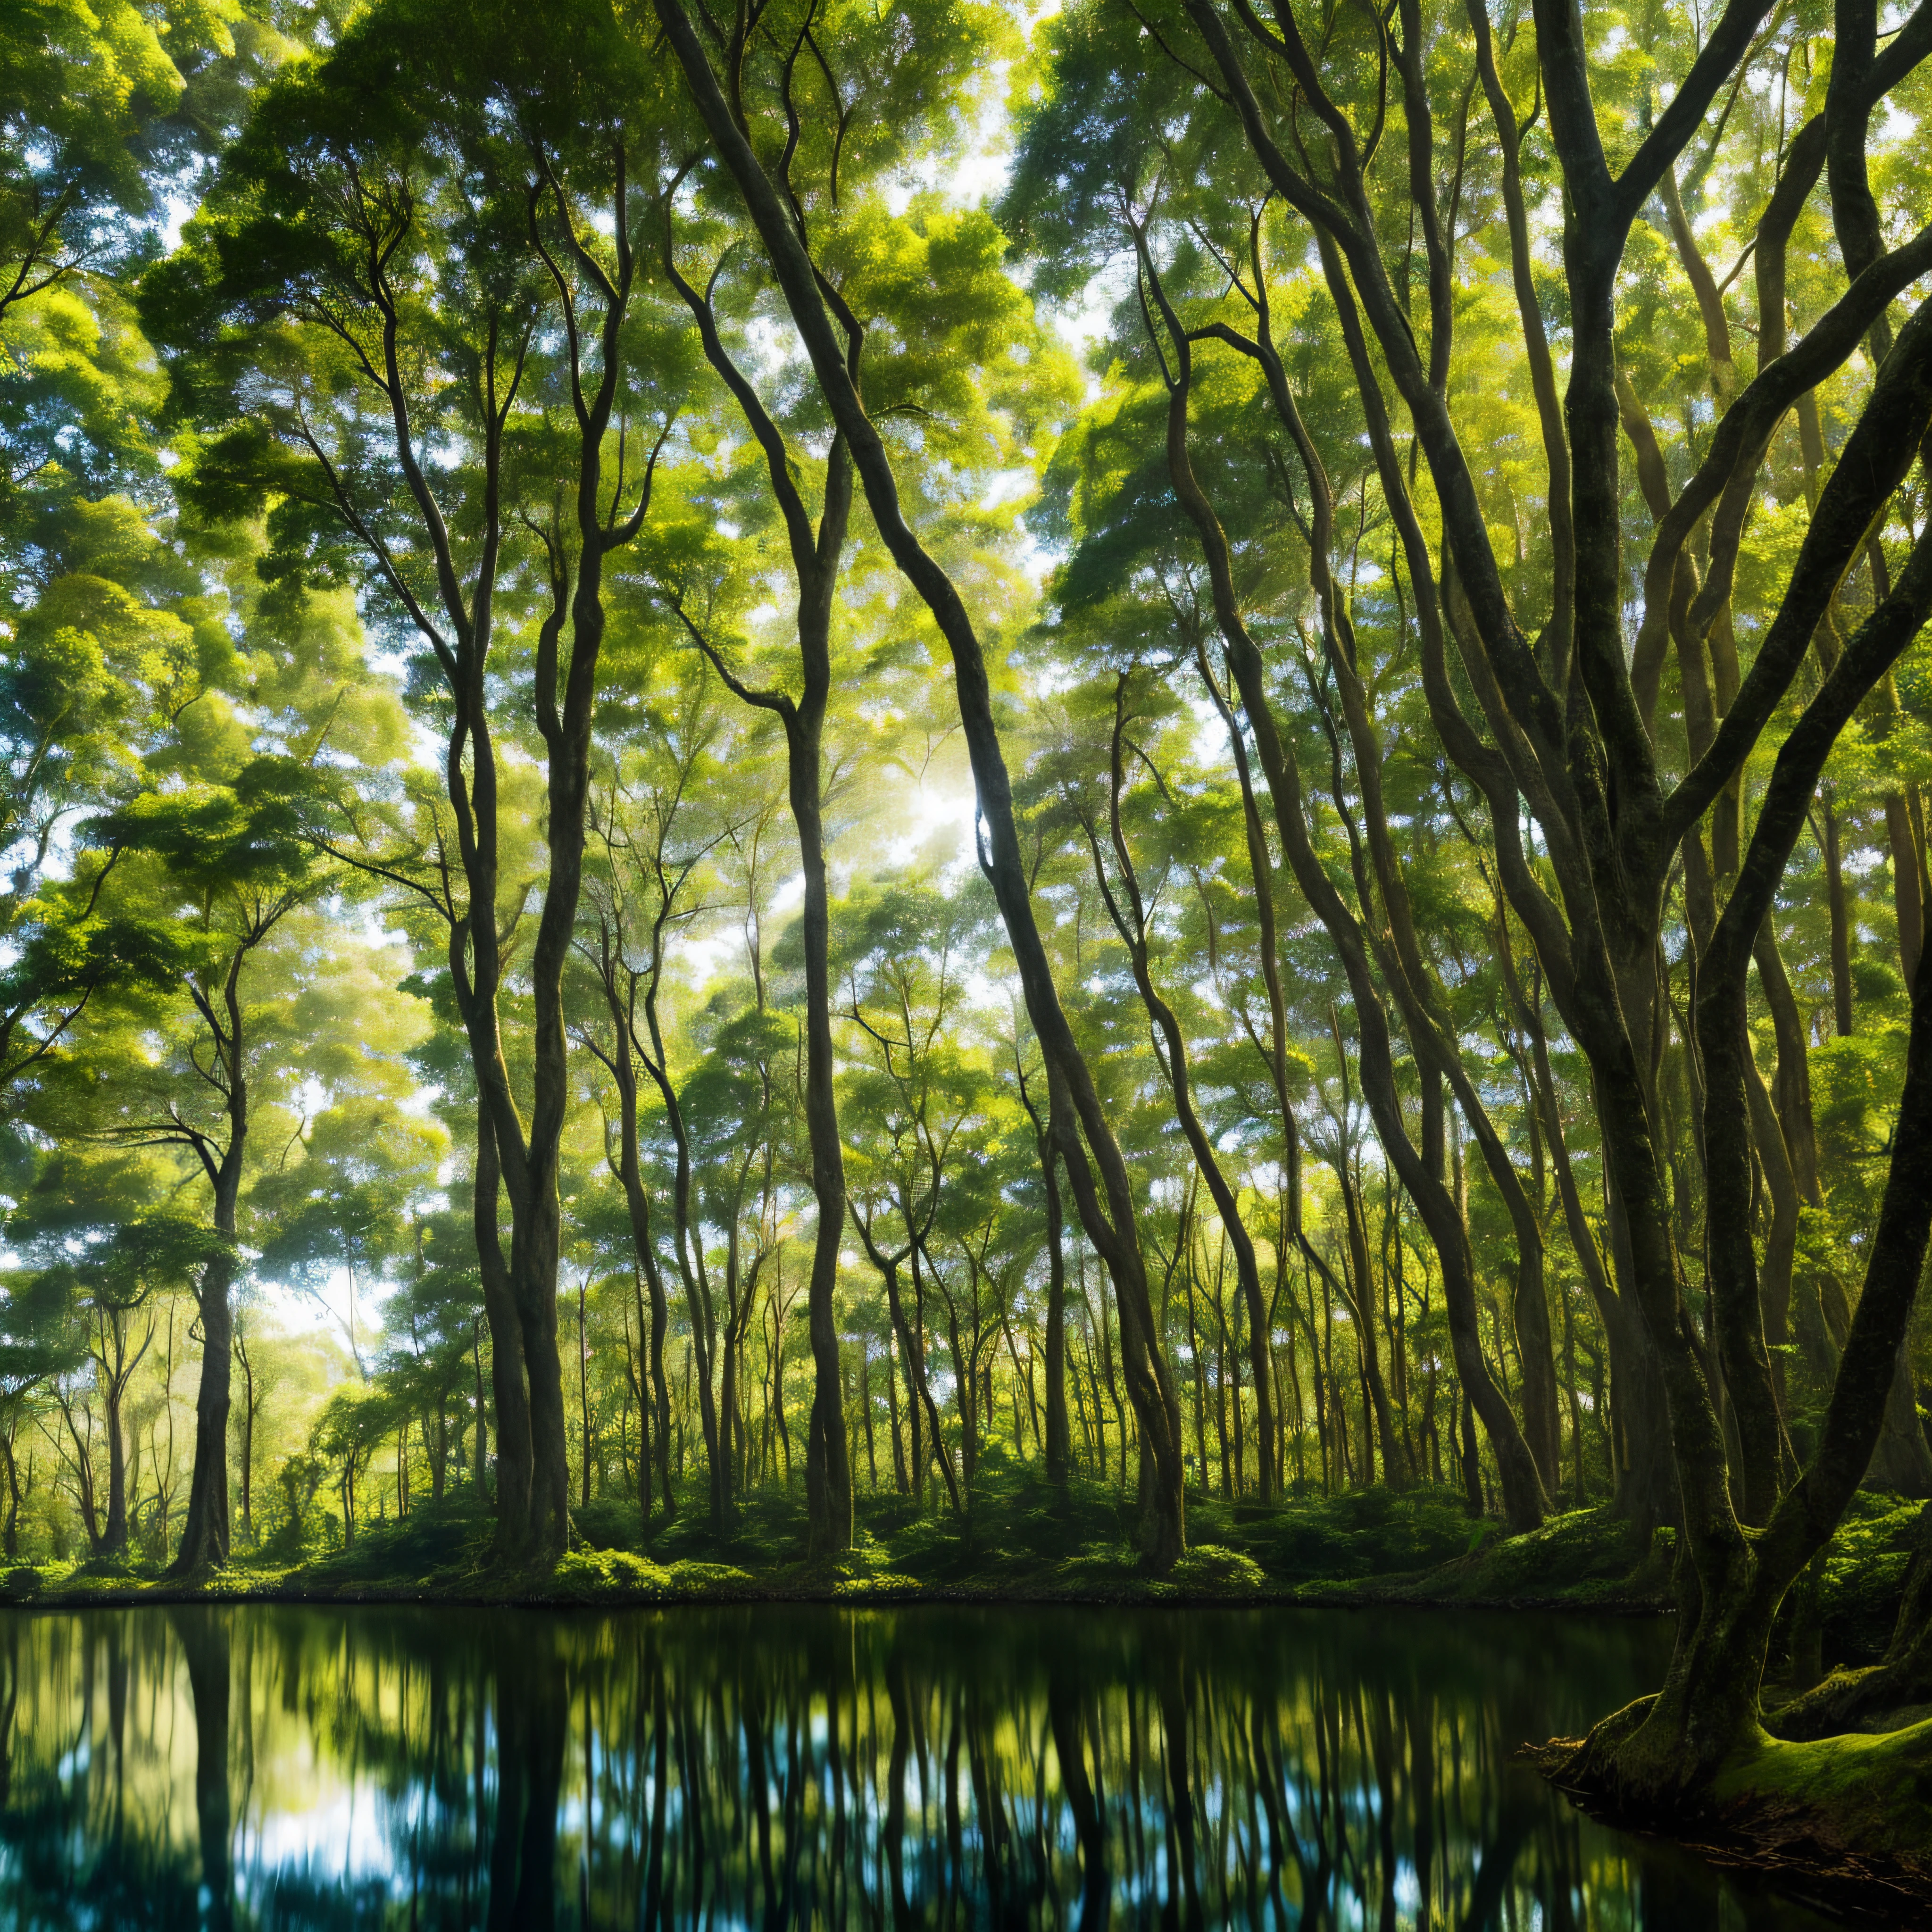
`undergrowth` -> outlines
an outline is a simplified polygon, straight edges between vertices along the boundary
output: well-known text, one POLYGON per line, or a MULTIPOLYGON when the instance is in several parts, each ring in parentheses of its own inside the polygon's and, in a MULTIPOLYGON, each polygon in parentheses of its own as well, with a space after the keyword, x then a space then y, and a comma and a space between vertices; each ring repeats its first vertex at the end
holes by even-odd
MULTIPOLYGON (((722 1529, 710 1522, 704 1493, 693 1485, 676 1514, 644 1523, 634 1500, 598 1497, 574 1512, 572 1550, 554 1567, 512 1571, 494 1560, 493 1517, 468 1488, 414 1509, 405 1520, 362 1525, 346 1546, 334 1518, 284 1523, 194 1588, 212 1597, 418 1597, 592 1604, 796 1598, 880 1604, 924 1597, 1144 1601, 1201 1600, 1562 1605, 1581 1609, 1668 1608, 1675 1545, 1668 1529, 1644 1539, 1605 1508, 1559 1514, 1532 1534, 1509 1538, 1492 1520, 1471 1518, 1459 1492, 1431 1488, 1293 1497, 1276 1506, 1190 1497, 1188 1552, 1164 1579, 1145 1574, 1134 1545, 1135 1498, 1112 1484, 1078 1480, 1055 1489, 1030 1464, 994 1453, 982 1462, 966 1505, 956 1512, 943 1490, 919 1498, 864 1492, 856 1497, 854 1546, 835 1559, 812 1557, 802 1489, 766 1489, 742 1502, 722 1529)), ((1868 1492, 1857 1497, 1828 1554, 1820 1599, 1828 1656, 1856 1663, 1876 1657, 1889 1637, 1919 1504, 1868 1492)), ((76 1564, 0 1565, 0 1603, 131 1601, 148 1592, 180 1594, 155 1562, 98 1558, 76 1564)))

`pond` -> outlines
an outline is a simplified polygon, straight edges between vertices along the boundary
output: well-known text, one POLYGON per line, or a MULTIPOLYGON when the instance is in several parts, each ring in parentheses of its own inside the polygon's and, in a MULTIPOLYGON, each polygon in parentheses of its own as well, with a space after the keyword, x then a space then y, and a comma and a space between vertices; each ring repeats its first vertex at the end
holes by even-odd
POLYGON ((1658 1622, 1400 1612, 755 1606, 599 1613, 253 1606, 0 1614, 0 1926, 440 1928, 671 1926, 1285 1925, 1307 1928, 1798 1928, 1820 1922, 1736 1887, 1688 1857, 1619 1834, 1576 1815, 1515 1756, 1522 1742, 1570 1733, 1657 1682, 1669 1631, 1658 1622))

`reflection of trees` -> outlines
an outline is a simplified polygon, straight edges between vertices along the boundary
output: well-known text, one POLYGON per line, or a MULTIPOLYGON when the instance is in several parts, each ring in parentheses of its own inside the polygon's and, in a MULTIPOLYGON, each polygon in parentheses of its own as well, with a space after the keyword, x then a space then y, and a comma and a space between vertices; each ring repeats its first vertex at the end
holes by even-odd
POLYGON ((196 1753, 194 1784, 201 1891, 208 1932, 226 1932, 233 1922, 231 1792, 229 1772, 232 1673, 231 1611, 197 1606, 178 1606, 168 1612, 182 1648, 188 1680, 194 1717, 196 1753))
POLYGON ((62 1616, 9 1615, 0 1666, 4 1671, 6 1792, 0 1811, 0 1896, 10 1924, 22 1932, 87 1924, 128 1928, 196 1926, 199 1860, 191 1818, 170 1805, 172 1755, 185 1741, 152 1728, 158 1688, 179 1664, 164 1618, 104 1610, 62 1616))
MULTIPOLYGON (((1513 1755, 1520 1740, 1569 1726, 1655 1665, 1654 1634, 1636 1628, 1272 1613, 1134 1614, 706 1611, 610 1616, 201 1608, 11 1618, 0 1641, 0 1904, 26 1927, 72 1922, 75 1900, 114 1925, 514 1927, 806 1923, 902 1928, 974 1925, 1614 1928, 1650 1922, 1628 1848, 1563 1808, 1513 1755)), ((1672 1887, 1714 1914, 1708 1880, 1673 1871, 1672 1887)))
POLYGON ((570 1694, 556 1642, 557 1627, 548 1619, 513 1616, 493 1630, 496 1792, 490 1840, 488 1926, 492 1932, 546 1932, 556 1922, 558 1820, 570 1694))

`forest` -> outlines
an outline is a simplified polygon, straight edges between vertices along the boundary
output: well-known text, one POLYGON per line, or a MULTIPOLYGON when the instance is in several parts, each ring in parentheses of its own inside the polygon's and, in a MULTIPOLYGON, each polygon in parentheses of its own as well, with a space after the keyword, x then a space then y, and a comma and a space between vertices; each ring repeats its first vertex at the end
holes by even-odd
POLYGON ((1932 770, 1932 0, 1081 0, 1048 14, 981 0, 18 0, 0 13, 0 1581, 225 1586, 454 1549, 472 1573, 526 1580, 610 1550, 824 1587, 1078 1574, 1158 1585, 1354 1575, 1584 1544, 1678 1606, 1666 1683, 1550 1758, 1563 1788, 1636 1820, 1767 1792, 1878 1856, 1922 1844, 1932 1691, 1931 998, 1925 798, 1932 770), (1848 1527, 1880 1522, 1896 1624, 1857 1668, 1825 1674, 1820 1596, 1848 1527), (1856 1721, 1857 1766, 1820 1768, 1856 1721))

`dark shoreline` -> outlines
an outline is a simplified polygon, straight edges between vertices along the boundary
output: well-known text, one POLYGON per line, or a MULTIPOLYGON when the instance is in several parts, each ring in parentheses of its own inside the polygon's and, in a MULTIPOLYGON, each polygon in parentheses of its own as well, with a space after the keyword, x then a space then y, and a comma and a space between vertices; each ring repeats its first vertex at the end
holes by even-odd
POLYGON ((869 1588, 860 1583, 833 1588, 759 1587, 655 1592, 646 1590, 586 1591, 506 1582, 499 1588, 348 1584, 303 1588, 278 1583, 259 1588, 131 1579, 124 1585, 74 1588, 57 1586, 25 1596, 0 1596, 0 1612, 243 1604, 368 1606, 438 1605, 467 1609, 595 1610, 794 1606, 855 1610, 934 1607, 1000 1609, 1399 1610, 1641 1618, 1674 1616, 1673 1604, 1646 1598, 1580 1600, 1572 1596, 1466 1597, 1415 1592, 1371 1592, 1328 1588, 1301 1592, 1215 1592, 1162 1586, 1136 1591, 977 1590, 956 1586, 869 1588))

